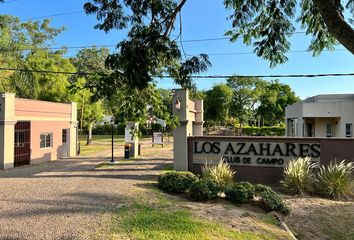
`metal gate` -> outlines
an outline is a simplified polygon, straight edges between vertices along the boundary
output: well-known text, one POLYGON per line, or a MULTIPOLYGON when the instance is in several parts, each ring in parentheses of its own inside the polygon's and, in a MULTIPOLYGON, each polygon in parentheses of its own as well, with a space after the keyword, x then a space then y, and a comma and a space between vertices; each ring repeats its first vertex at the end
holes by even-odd
POLYGON ((31 133, 30 128, 31 130, 31 126, 30 122, 17 122, 15 126, 15 136, 14 157, 14 166, 16 167, 30 164, 30 158, 31 152, 30 143, 31 133))

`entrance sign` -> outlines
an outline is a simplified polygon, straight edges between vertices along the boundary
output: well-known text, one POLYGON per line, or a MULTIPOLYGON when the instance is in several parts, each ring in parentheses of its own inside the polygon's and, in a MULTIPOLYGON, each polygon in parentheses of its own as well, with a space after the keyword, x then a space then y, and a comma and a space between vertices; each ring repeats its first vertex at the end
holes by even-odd
POLYGON ((163 144, 163 133, 161 132, 153 132, 153 140, 152 138, 153 142, 153 145, 158 144, 164 145, 163 144))
POLYGON ((221 159, 230 165, 245 166, 272 167, 279 167, 283 168, 288 161, 302 157, 310 156, 313 162, 320 163, 321 147, 320 143, 305 143, 283 142, 250 142, 240 140, 234 141, 214 141, 193 141, 193 148, 192 152, 193 156, 193 164, 204 164, 207 162, 213 164, 217 164, 221 159))

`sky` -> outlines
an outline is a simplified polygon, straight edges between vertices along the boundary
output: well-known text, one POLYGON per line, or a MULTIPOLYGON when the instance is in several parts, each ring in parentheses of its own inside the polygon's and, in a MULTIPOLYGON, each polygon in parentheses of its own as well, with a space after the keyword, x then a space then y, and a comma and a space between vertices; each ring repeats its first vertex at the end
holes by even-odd
MULTIPOLYGON (((354 73, 354 55, 339 45, 335 48, 340 50, 332 52, 325 51, 318 57, 312 57, 311 52, 298 52, 288 53, 289 62, 270 69, 269 62, 258 58, 253 52, 252 46, 246 46, 240 41, 232 43, 227 40, 201 41, 188 42, 188 40, 218 38, 224 37, 224 33, 231 28, 231 23, 227 18, 229 13, 223 5, 223 0, 188 0, 182 11, 182 27, 183 31, 184 49, 187 54, 207 53, 213 66, 201 75, 259 75, 282 74, 308 74, 331 73, 354 73)), ((87 0, 10 0, 0 5, 0 14, 8 14, 16 16, 23 20, 64 13, 72 12, 72 14, 60 15, 51 17, 53 27, 65 26, 66 30, 55 39, 55 45, 59 47, 66 46, 107 45, 114 45, 126 37, 126 31, 112 31, 107 34, 102 31, 93 28, 97 21, 94 15, 88 16, 83 11, 83 5, 87 0)), ((298 96, 303 99, 307 97, 319 94, 346 93, 354 93, 354 76, 346 77, 298 78, 281 78, 279 81, 290 85, 298 96)), ((291 51, 306 50, 311 40, 309 36, 302 34, 295 34, 291 39, 291 51)), ((198 89, 203 90, 210 89, 213 85, 224 82, 224 79, 195 79, 198 89)), ((157 87, 168 88, 179 88, 169 79, 160 79, 157 87)), ((67 55, 72 57, 78 50, 70 50, 67 55)), ((304 31, 298 27, 295 31, 304 31)), ((114 46, 110 50, 115 51, 114 46)))

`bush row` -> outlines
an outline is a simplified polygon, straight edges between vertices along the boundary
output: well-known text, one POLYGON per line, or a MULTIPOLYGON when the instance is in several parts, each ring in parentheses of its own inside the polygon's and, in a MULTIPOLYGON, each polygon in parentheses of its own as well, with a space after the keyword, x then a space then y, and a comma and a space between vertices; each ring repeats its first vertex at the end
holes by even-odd
MULTIPOLYGON (((97 125, 93 127, 92 133, 95 135, 110 135, 112 130, 110 124, 105 124, 101 125, 97 125)), ((147 128, 145 125, 141 125, 140 124, 139 129, 142 135, 151 135, 152 133, 153 132, 162 131, 162 125, 158 124, 153 124, 152 123, 151 128, 147 128)), ((119 135, 124 135, 125 133, 125 127, 126 125, 122 123, 120 123, 116 125, 114 129, 114 134, 119 135)), ((86 132, 84 130, 84 134, 85 133, 87 134, 87 130, 86 132)))
MULTIPOLYGON (((242 128, 242 132, 243 135, 254 136, 285 136, 285 127, 281 126, 268 126, 258 127, 246 126, 242 128)), ((236 129, 239 131, 241 131, 240 129, 236 129)))
POLYGON ((235 183, 228 185, 221 184, 214 179, 211 179, 207 177, 203 178, 199 178, 192 173, 188 172, 184 172, 170 171, 159 176, 158 183, 159 188, 165 191, 173 193, 186 193, 192 199, 198 201, 204 201, 218 198, 222 196, 234 203, 258 203, 265 209, 269 211, 277 211, 287 215, 290 211, 289 207, 285 204, 282 198, 277 195, 270 187, 259 184, 255 185, 248 182, 235 183))

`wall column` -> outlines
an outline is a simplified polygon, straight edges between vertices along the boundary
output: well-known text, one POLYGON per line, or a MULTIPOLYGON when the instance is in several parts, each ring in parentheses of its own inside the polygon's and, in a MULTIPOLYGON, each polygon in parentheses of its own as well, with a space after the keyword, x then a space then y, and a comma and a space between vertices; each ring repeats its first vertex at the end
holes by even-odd
POLYGON ((174 151, 174 169, 180 171, 188 171, 188 154, 187 137, 193 135, 193 122, 190 120, 191 116, 188 105, 189 101, 189 95, 188 90, 183 89, 174 90, 173 102, 172 103, 173 114, 179 118, 180 126, 175 129, 173 133, 174 139, 174 145, 173 143, 174 151))
POLYGON ((132 156, 133 158, 137 158, 139 155, 139 138, 137 134, 139 127, 139 123, 135 122, 127 122, 125 130, 125 142, 131 144, 133 154, 132 156))
POLYGON ((203 100, 201 100, 197 99, 199 100, 194 100, 195 104, 195 122, 193 122, 193 135, 196 136, 201 136, 203 135, 203 131, 204 117, 203 118, 204 113, 203 108, 203 100))
POLYGON ((77 104, 76 102, 72 102, 71 105, 71 112, 70 131, 70 137, 69 156, 71 157, 75 157, 77 154, 77 150, 78 138, 77 134, 78 130, 77 117, 77 104))
POLYGON ((0 93, 0 151, 0 169, 9 169, 14 167, 14 137, 15 127, 16 121, 14 120, 15 114, 15 94, 11 93, 0 93))

